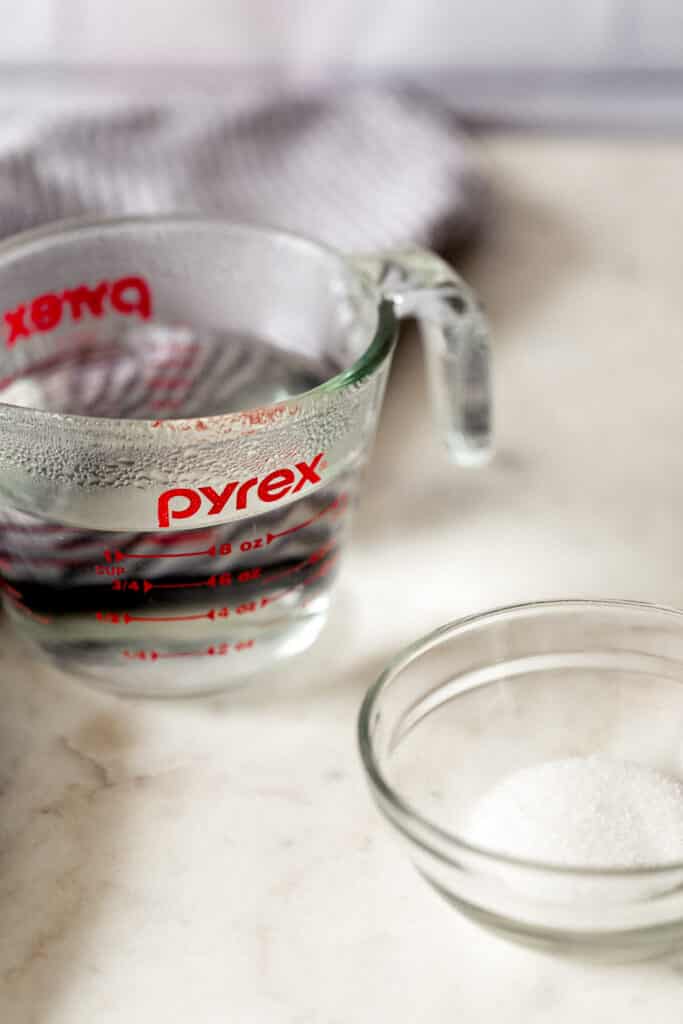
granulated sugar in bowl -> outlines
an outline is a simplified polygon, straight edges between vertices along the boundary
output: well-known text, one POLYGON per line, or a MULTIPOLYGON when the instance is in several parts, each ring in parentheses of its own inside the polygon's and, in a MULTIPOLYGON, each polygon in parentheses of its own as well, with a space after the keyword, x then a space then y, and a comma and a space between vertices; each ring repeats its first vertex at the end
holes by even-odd
POLYGON ((482 926, 516 942, 552 952, 592 959, 619 961, 651 957, 683 945, 683 612, 634 602, 566 600, 504 608, 450 623, 401 652, 366 695, 359 719, 360 749, 374 799, 402 840, 421 875, 455 908, 482 926))
POLYGON ((462 834, 470 843, 518 858, 542 860, 550 864, 592 868, 640 867, 683 859, 683 784, 670 776, 640 764, 595 755, 540 763, 509 775, 479 800, 463 824, 462 834))

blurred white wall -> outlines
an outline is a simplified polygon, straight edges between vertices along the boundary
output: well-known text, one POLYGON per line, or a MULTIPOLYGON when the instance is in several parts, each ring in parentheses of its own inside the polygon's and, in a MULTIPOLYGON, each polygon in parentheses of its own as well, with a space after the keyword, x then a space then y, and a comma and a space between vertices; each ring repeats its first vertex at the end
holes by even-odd
POLYGON ((401 69, 427 65, 434 66, 578 69, 628 67, 666 68, 683 66, 683 2, 675 0, 439 0, 226 0, 1 0, 0 61, 53 60, 71 63, 211 63, 254 66, 280 61, 317 71, 329 66, 401 69))

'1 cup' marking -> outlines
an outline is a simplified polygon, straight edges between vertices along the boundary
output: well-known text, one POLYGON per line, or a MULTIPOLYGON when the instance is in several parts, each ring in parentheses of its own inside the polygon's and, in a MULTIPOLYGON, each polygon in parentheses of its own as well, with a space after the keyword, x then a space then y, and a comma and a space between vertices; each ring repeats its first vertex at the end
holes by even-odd
POLYGON ((318 468, 325 455, 321 451, 310 462, 300 461, 292 468, 287 467, 273 471, 261 479, 253 477, 243 481, 229 481, 219 493, 211 486, 201 486, 197 488, 175 488, 164 491, 158 498, 157 509, 159 528, 169 528, 171 520, 193 518, 204 508, 208 516, 222 513, 234 497, 234 508, 238 511, 246 510, 255 493, 261 503, 277 502, 292 494, 298 494, 306 484, 318 484, 321 480, 318 468))

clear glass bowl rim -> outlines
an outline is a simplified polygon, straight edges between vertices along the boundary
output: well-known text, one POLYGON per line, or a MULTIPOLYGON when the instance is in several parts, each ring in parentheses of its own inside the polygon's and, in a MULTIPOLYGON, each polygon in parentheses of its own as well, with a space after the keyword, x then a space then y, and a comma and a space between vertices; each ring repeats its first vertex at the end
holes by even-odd
MULTIPOLYGON (((683 870, 683 860, 634 868, 618 867, 592 868, 560 865, 515 857, 470 843, 456 833, 446 830, 424 815, 391 785, 383 772, 376 754, 371 733, 371 723, 385 692, 402 670, 434 647, 477 625, 485 625, 500 619, 540 611, 606 609, 614 611, 637 611, 678 618, 683 630, 683 611, 669 606, 646 602, 612 599, 578 599, 570 598, 514 604, 466 616, 447 623, 402 649, 386 667, 365 695, 358 716, 357 735, 361 759, 372 790, 383 813, 404 836, 430 854, 449 863, 456 868, 461 866, 457 858, 458 853, 474 856, 483 863, 504 865, 556 876, 613 879, 650 877, 683 870)), ((681 664, 683 683, 683 660, 681 664)))

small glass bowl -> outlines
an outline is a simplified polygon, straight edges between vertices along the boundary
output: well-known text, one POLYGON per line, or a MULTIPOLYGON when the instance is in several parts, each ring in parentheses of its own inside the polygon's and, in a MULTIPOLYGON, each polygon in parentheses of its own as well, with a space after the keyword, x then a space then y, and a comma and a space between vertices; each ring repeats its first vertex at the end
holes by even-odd
POLYGON ((504 608, 448 624, 402 652, 368 692, 360 712, 359 739, 362 758, 377 805, 404 841, 418 870, 434 888, 467 917, 511 940, 548 951, 600 960, 621 961, 655 956, 683 944, 683 861, 632 868, 585 869, 522 860, 470 844, 458 834, 459 824, 477 799, 507 774, 546 760, 598 754, 637 762, 683 778, 683 612, 635 602, 566 600, 504 608))

